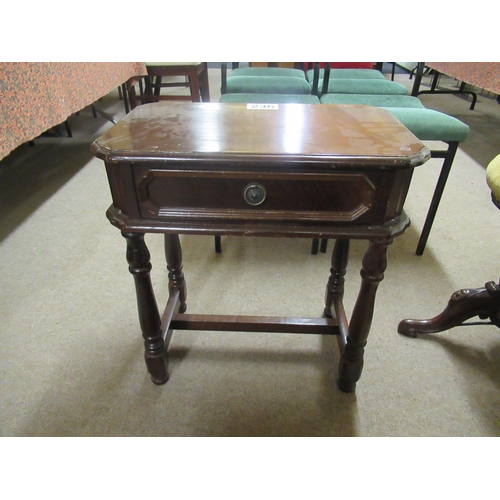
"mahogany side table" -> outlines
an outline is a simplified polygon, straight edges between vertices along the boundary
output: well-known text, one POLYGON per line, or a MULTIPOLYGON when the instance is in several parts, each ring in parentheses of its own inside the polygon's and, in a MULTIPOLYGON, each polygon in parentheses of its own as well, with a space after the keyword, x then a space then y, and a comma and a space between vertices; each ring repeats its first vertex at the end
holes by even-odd
POLYGON ((127 262, 135 281, 140 325, 145 343, 146 366, 155 384, 165 384, 169 378, 167 349, 173 330, 281 332, 337 335, 341 354, 338 384, 343 391, 353 392, 362 372, 364 351, 372 321, 376 291, 386 268, 388 247, 410 224, 403 207, 414 169, 430 157, 430 151, 413 135, 386 111, 378 108, 353 105, 255 104, 164 102, 139 106, 93 143, 92 152, 105 162, 113 203, 106 213, 110 222, 120 229, 127 242, 127 262), (326 291, 324 313, 320 318, 286 318, 282 317, 187 314, 186 291, 179 234, 191 234, 320 238, 336 239, 326 291), (160 315, 150 277, 150 253, 144 241, 144 233, 164 233, 169 285, 169 296, 164 312, 160 315), (364 239, 370 242, 362 262, 360 290, 349 322, 343 306, 344 276, 347 268, 350 239, 364 239))

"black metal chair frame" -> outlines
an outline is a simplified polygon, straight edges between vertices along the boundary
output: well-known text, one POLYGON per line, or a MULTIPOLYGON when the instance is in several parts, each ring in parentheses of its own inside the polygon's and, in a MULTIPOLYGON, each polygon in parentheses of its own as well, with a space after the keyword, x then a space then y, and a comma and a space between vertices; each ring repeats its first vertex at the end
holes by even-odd
POLYGON ((433 78, 431 84, 430 90, 420 90, 421 81, 425 68, 425 63, 418 63, 415 72, 415 79, 411 95, 416 97, 423 94, 447 94, 470 95, 472 99, 470 106, 470 110, 474 110, 475 105, 477 101, 477 94, 473 91, 465 89, 466 82, 461 82, 460 85, 459 90, 445 89, 436 90, 441 74, 437 70, 432 70, 433 78))

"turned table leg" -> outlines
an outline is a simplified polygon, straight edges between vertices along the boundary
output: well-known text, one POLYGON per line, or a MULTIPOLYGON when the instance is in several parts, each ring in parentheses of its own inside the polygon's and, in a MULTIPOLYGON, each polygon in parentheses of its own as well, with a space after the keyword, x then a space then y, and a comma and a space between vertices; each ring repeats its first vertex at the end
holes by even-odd
POLYGON ((168 360, 162 333, 161 321, 150 277, 151 266, 150 259, 150 254, 144 240, 144 234, 121 232, 127 243, 127 250, 126 254, 130 272, 133 276, 136 290, 139 319, 144 340, 145 350, 145 362, 153 382, 158 385, 166 383, 169 377, 167 369, 168 360))
POLYGON ((342 301, 344 292, 345 275, 348 262, 349 246, 351 240, 336 240, 334 249, 332 255, 330 274, 326 290, 325 299, 325 306, 324 315, 328 317, 332 317, 332 313, 331 309, 335 299, 342 301))
POLYGON ((177 234, 165 234, 164 239, 165 259, 166 257, 169 282, 169 293, 172 294, 174 292, 179 291, 179 301, 180 303, 179 312, 184 313, 187 308, 186 300, 187 294, 187 288, 183 272, 182 257, 182 252, 179 237, 177 234))
POLYGON ((338 385, 340 389, 346 392, 351 392, 355 390, 356 382, 360 379, 363 367, 363 355, 373 317, 376 292, 379 284, 384 279, 384 272, 387 266, 387 248, 394 241, 390 238, 377 241, 370 241, 369 247, 363 259, 361 274, 362 281, 360 289, 350 322, 346 344, 340 360, 338 385))

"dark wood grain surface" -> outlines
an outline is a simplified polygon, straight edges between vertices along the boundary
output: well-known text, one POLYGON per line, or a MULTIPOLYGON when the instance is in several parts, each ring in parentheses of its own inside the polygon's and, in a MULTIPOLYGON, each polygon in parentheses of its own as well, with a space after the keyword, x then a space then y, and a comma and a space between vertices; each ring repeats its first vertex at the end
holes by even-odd
POLYGON ((248 104, 226 103, 196 103, 172 102, 148 104, 138 107, 94 143, 94 152, 103 159, 114 157, 146 158, 151 159, 177 156, 195 158, 209 155, 212 160, 217 157, 253 159, 257 156, 271 159, 281 156, 310 160, 341 161, 346 157, 357 163, 369 157, 372 164, 378 164, 377 159, 406 165, 421 162, 425 156, 421 142, 386 111, 378 108, 352 105, 313 105, 279 104, 277 109, 248 109, 248 104))

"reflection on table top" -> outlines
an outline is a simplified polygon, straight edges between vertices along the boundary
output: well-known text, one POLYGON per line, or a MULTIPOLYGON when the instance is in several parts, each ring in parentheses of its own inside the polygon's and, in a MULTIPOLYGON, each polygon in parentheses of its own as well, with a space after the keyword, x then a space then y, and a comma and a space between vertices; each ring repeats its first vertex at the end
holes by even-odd
POLYGON ((244 104, 218 103, 169 102, 144 105, 135 109, 96 141, 94 145, 94 152, 104 159, 110 157, 192 157, 221 156, 225 159, 251 157, 274 159, 281 158, 303 160, 312 159, 331 162, 369 158, 371 163, 386 162, 389 157, 395 165, 421 164, 428 151, 420 141, 386 111, 379 108, 356 105, 323 105, 284 104, 262 107, 244 104))

